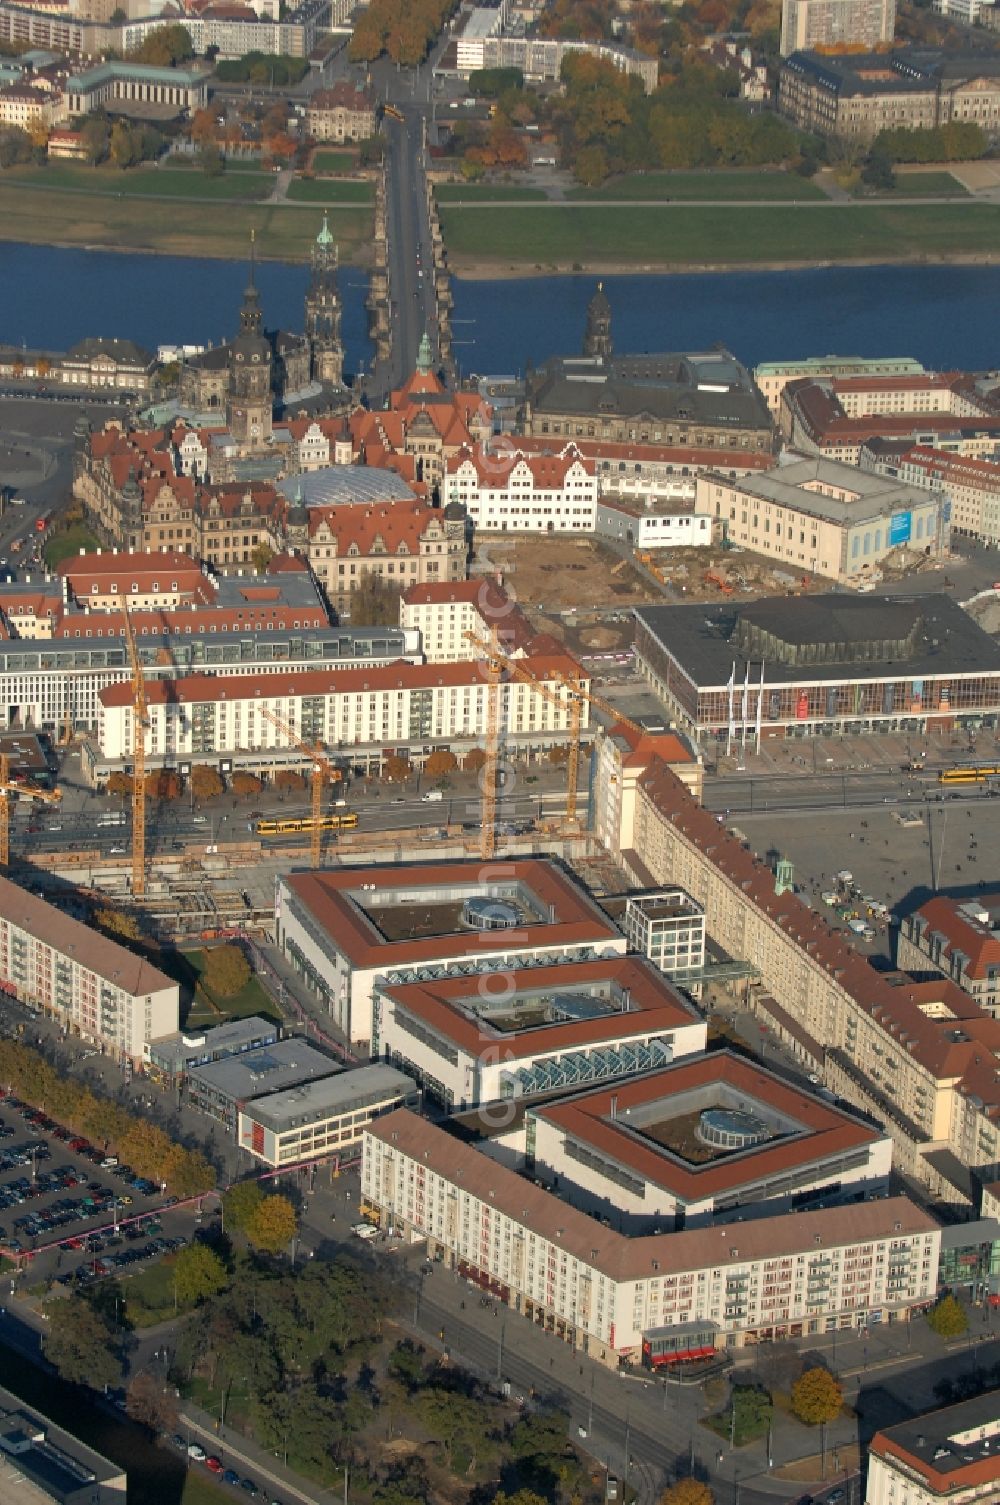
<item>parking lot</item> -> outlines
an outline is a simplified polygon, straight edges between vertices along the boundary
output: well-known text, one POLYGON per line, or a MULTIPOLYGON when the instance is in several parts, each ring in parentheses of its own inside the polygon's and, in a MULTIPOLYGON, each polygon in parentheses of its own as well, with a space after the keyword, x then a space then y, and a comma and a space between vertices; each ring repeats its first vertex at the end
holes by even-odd
MULTIPOLYGON (((175 1198, 164 1199, 161 1188, 58 1123, 40 1109, 7 1095, 0 1101, 0 1249, 24 1266, 53 1277, 63 1284, 85 1284, 122 1271, 144 1259, 155 1258, 186 1243, 186 1236, 173 1228, 165 1235, 161 1217, 177 1203, 175 1198)), ((171 1221, 191 1218, 178 1211, 171 1221)))

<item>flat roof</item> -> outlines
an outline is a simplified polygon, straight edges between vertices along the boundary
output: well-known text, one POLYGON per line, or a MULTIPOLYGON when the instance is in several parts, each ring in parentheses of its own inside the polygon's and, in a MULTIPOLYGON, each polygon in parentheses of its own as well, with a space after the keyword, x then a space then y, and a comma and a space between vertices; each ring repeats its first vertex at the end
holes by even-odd
MULTIPOLYGON (((727 485, 743 494, 842 526, 859 524, 900 512, 938 505, 940 500, 937 494, 878 473, 865 472, 855 467, 818 457, 810 457, 779 465, 769 472, 749 474, 734 480, 724 476, 727 485), (843 497, 831 496, 810 488, 815 486, 831 487, 843 493, 843 497)), ((713 479, 713 472, 708 472, 704 478, 707 485, 713 479)))
POLYGON ((918 611, 924 623, 913 657, 904 661, 765 663, 765 684, 806 683, 825 681, 882 681, 897 678, 935 678, 945 675, 1000 673, 1000 646, 949 596, 939 593, 910 597, 831 593, 823 596, 768 598, 752 605, 731 602, 636 607, 635 616, 699 689, 726 688, 736 664, 735 683, 741 686, 749 666, 751 685, 760 679, 760 657, 749 663, 736 642, 736 628, 742 615, 760 615, 761 606, 774 613, 788 632, 797 633, 801 625, 816 618, 819 609, 835 612, 841 634, 855 623, 858 635, 893 636, 902 606, 918 611))
POLYGON ((232 1020, 202 1032, 180 1031, 151 1042, 150 1051, 160 1060, 169 1059, 170 1064, 180 1070, 187 1061, 216 1057, 246 1050, 264 1034, 276 1039, 278 1030, 277 1022, 258 1016, 251 1016, 232 1020))
POLYGON ((223 1057, 206 1065, 193 1067, 189 1073, 192 1084, 199 1084, 234 1101, 244 1101, 342 1071, 339 1063, 298 1036, 246 1052, 223 1057))
MULTIPOLYGON (((384 984, 379 990, 462 1051, 481 1060, 495 1061, 499 1041, 504 1059, 521 1059, 547 1052, 585 1048, 652 1032, 666 1032, 699 1022, 699 1014, 650 963, 639 957, 623 955, 596 961, 518 969, 504 976, 503 1011, 515 1012, 519 1000, 584 994, 605 987, 627 1001, 627 1009, 618 1004, 590 1017, 567 1017, 565 1021, 552 1023, 526 1022, 524 1027, 499 1029, 490 1024, 490 1014, 500 1014, 500 1006, 479 1012, 484 1000, 478 986, 482 977, 452 976, 425 982, 384 984)), ((566 1013, 573 1013, 572 999, 566 1013)))
POLYGON ((278 1134, 300 1125, 366 1108, 391 1099, 412 1100, 419 1096, 417 1082, 401 1071, 382 1062, 342 1071, 337 1075, 268 1094, 255 1100, 251 1108, 245 1110, 245 1116, 278 1134))
POLYGON ((537 1118, 551 1122, 578 1143, 585 1144, 613 1163, 689 1202, 717 1194, 872 1145, 885 1137, 884 1132, 729 1051, 721 1051, 682 1060, 637 1079, 614 1081, 532 1110, 537 1118), (742 1101, 751 1114, 759 1104, 774 1114, 775 1120, 795 1126, 783 1134, 719 1158, 693 1163, 634 1126, 642 1119, 647 1129, 655 1126, 648 1111, 663 1100, 664 1122, 678 1100, 686 1094, 708 1106, 716 1093, 733 1107, 742 1101))
POLYGON ((389 1148, 423 1162, 427 1169, 472 1197, 478 1197, 519 1226, 614 1280, 642 1279, 722 1265, 736 1267, 758 1259, 797 1253, 820 1255, 823 1251, 867 1240, 938 1231, 937 1222, 905 1196, 662 1234, 631 1236, 614 1230, 505 1166, 484 1157, 483 1152, 403 1107, 377 1119, 365 1133, 389 1148))
MULTIPOLYGON (((23 1471, 26 1478, 50 1497, 56 1491, 56 1498, 98 1484, 111 1485, 125 1480, 125 1469, 79 1440, 75 1435, 59 1426, 43 1413, 28 1405, 12 1392, 0 1387, 0 1434, 10 1441, 30 1445, 10 1458, 12 1465, 23 1471)), ((7 1498, 14 1499, 19 1497, 16 1489, 7 1498)))
POLYGON ((5 877, 0 876, 0 913, 10 923, 133 997, 177 988, 177 984, 143 957, 130 951, 86 924, 71 918, 62 911, 5 877))
POLYGON ((995 1389, 972 1399, 938 1410, 922 1414, 877 1432, 870 1443, 870 1451, 880 1457, 900 1462, 916 1472, 929 1493, 944 1498, 959 1490, 977 1489, 977 1497, 988 1498, 980 1492, 984 1486, 1000 1483, 1000 1448, 997 1443, 1000 1426, 1000 1404, 995 1389))
POLYGON ((316 924, 354 967, 390 971, 419 963, 513 949, 524 953, 539 947, 577 946, 590 947, 610 943, 624 950, 622 935, 590 896, 565 872, 549 859, 528 858, 496 861, 484 867, 480 861, 427 863, 398 866, 377 866, 294 873, 281 880, 291 897, 307 910, 316 924), (488 896, 521 884, 553 918, 543 923, 529 921, 510 930, 482 931, 466 929, 417 939, 388 941, 354 896, 363 892, 384 895, 394 889, 414 904, 421 902, 421 891, 450 887, 472 896, 488 896))

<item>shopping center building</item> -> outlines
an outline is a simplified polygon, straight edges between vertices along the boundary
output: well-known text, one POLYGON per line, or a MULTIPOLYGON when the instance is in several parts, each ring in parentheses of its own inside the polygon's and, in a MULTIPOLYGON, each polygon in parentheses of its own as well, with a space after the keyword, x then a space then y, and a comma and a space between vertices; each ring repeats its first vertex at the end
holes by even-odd
POLYGON ((376 979, 389 983, 409 983, 495 972, 498 993, 505 986, 504 977, 533 961, 589 961, 625 953, 626 939, 599 906, 554 862, 537 859, 429 863, 294 873, 278 879, 276 897, 277 941, 286 959, 352 1042, 371 1042, 373 1035, 373 1001, 376 979))
POLYGON ((932 1218, 906 1197, 891 1197, 675 1232, 628 1236, 509 1166, 485 1160, 480 1148, 402 1108, 379 1119, 365 1132, 362 1167, 362 1209, 406 1238, 426 1241, 427 1254, 582 1352, 610 1365, 642 1359, 644 1344, 669 1327, 686 1346, 694 1324, 709 1350, 865 1327, 904 1319, 935 1296, 940 1230, 932 1218))
POLYGON ((408 1071, 435 1100, 449 1107, 466 1108, 503 1099, 516 1099, 647 1071, 706 1048, 706 1025, 689 1003, 650 965, 638 957, 616 955, 598 960, 571 963, 542 956, 525 959, 530 963, 506 974, 450 975, 408 983, 376 982, 372 1053, 408 1071))

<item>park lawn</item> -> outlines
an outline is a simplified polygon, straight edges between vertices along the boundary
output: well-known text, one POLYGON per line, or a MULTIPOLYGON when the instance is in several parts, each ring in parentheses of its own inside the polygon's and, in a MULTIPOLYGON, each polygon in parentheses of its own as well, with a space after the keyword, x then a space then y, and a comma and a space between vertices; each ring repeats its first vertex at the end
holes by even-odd
POLYGON ((63 531, 54 534, 45 546, 44 552, 46 565, 49 569, 53 569, 66 559, 78 555, 81 550, 91 551, 97 548, 99 542, 93 533, 82 523, 78 523, 63 531))
POLYGON ((180 956, 185 966, 194 995, 185 1023, 221 1023, 233 1019, 258 1015, 280 1021, 281 1015, 277 1006, 255 976, 251 975, 249 982, 239 993, 226 998, 212 994, 200 980, 205 964, 205 951, 200 949, 181 952, 180 956))
POLYGON ((503 212, 441 205, 442 232, 452 261, 530 263, 541 270, 558 265, 628 264, 697 266, 864 260, 898 262, 914 256, 943 257, 955 254, 995 254, 1000 244, 1000 205, 960 204, 923 206, 852 204, 845 207, 747 207, 738 211, 724 208, 637 208, 625 217, 600 207, 562 205, 503 212))
POLYGON ((930 170, 925 172, 896 173, 896 183, 893 189, 874 192, 861 184, 855 191, 855 197, 899 198, 935 197, 966 198, 970 196, 965 186, 950 171, 930 170))
POLYGON ((121 1284, 128 1319, 135 1328, 142 1328, 152 1326, 175 1315, 173 1271, 174 1256, 167 1256, 123 1280, 121 1284))
POLYGON ((459 201, 473 203, 478 202, 543 201, 548 197, 543 190, 526 185, 522 187, 515 184, 474 183, 464 184, 441 183, 434 188, 438 202, 450 202, 459 201))
POLYGON ((571 200, 652 200, 657 199, 683 201, 799 201, 822 200, 827 197, 817 184, 794 173, 720 170, 696 172, 655 172, 632 174, 614 178, 595 190, 579 187, 569 190, 566 197, 571 200))
POLYGON ((216 1483, 209 1472, 188 1469, 184 1481, 180 1505, 220 1505, 224 1501, 231 1505, 233 1497, 231 1489, 216 1483))
POLYGON ((374 184, 366 180, 347 181, 326 179, 321 180, 296 178, 290 182, 287 192, 288 200, 296 202, 310 202, 322 204, 368 204, 374 202, 374 184))
MULTIPOLYGON (((129 199, 73 197, 15 182, 11 174, 0 175, 0 240, 193 256, 211 256, 229 259, 244 250, 253 229, 260 257, 297 262, 308 260, 315 238, 317 224, 311 216, 281 205, 221 204, 213 215, 206 215, 203 203, 146 201, 140 216, 129 199)), ((367 209, 350 206, 337 210, 336 233, 342 261, 351 262, 368 253, 372 236, 372 215, 367 209)))
POLYGON ((215 202, 237 199, 260 199, 268 196, 273 186, 273 177, 258 170, 253 172, 223 173, 216 177, 188 168, 137 168, 127 171, 105 167, 93 168, 68 164, 42 168, 11 169, 11 180, 47 188, 111 197, 180 198, 215 202))
POLYGON ((357 167, 357 154, 349 151, 320 150, 315 151, 312 164, 315 172, 320 173, 337 174, 354 171, 357 167))

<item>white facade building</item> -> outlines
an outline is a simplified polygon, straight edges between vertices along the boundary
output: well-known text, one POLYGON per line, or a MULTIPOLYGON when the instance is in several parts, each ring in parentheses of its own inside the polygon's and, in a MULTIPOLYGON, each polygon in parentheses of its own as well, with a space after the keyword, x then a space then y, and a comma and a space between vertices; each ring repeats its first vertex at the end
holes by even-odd
POLYGON ((573 444, 569 444, 557 454, 535 455, 478 447, 474 453, 466 447, 448 460, 444 482, 444 503, 457 502, 464 506, 472 523, 480 531, 493 532, 592 533, 595 529, 599 487, 594 462, 585 460, 573 444))
POLYGON ((995 1389, 975 1398, 931 1413, 918 1414, 906 1421, 876 1432, 869 1445, 865 1505, 973 1505, 986 1505, 1000 1497, 1000 1410, 995 1389))
POLYGON ((363 1132, 377 1117, 400 1106, 418 1108, 420 1093, 413 1079, 388 1066, 375 1063, 259 1097, 238 1110, 237 1141, 243 1150, 275 1169, 317 1159, 350 1160, 359 1155, 363 1132))
POLYGON ((704 966, 706 925, 705 911, 680 886, 632 894, 627 900, 623 926, 631 948, 647 958, 661 971, 669 976, 698 970, 704 966))
POLYGON ((277 942, 288 962, 350 1040, 373 1042, 375 980, 389 983, 414 981, 417 969, 431 981, 464 968, 467 974, 521 970, 527 958, 588 960, 625 953, 626 941, 604 912, 554 865, 537 859, 513 859, 487 866, 472 862, 361 868, 294 874, 278 879, 276 894, 277 942), (428 906, 454 906, 454 931, 412 939, 396 937, 399 917, 428 906), (474 928, 460 919, 459 912, 466 903, 510 904, 521 921, 512 928, 474 928))
POLYGON ((481 989, 482 978, 451 977, 417 983, 378 983, 375 990, 373 1054, 407 1070, 436 1100, 448 1106, 469 1107, 581 1083, 629 1075, 704 1050, 707 1026, 693 1008, 644 962, 620 955, 600 960, 518 970, 509 975, 504 993, 496 999, 481 989))
POLYGON ((708 512, 695 512, 692 507, 696 486, 693 480, 679 484, 691 497, 691 508, 684 508, 675 503, 657 504, 651 496, 644 501, 630 503, 621 498, 603 497, 596 508, 595 527, 596 534, 627 544, 637 550, 685 547, 708 547, 714 540, 714 521, 708 512))
POLYGON ((428 1251, 550 1332, 596 1359, 616 1367, 619 1359, 640 1360, 644 1331, 698 1320, 714 1327, 719 1346, 861 1328, 870 1322, 904 1319, 912 1307, 934 1299, 941 1229, 905 1196, 702 1229, 630 1238, 591 1217, 405 1109, 385 1116, 365 1133, 362 1169, 363 1206, 413 1239, 426 1238, 428 1251))
MULTIPOLYGON (((477 744, 485 726, 492 679, 483 663, 416 665, 397 663, 371 669, 311 670, 293 676, 258 674, 222 681, 209 675, 147 682, 147 757, 153 766, 172 763, 175 759, 241 755, 242 766, 250 766, 254 755, 289 749, 295 743, 270 717, 285 723, 299 740, 367 752, 410 745, 419 760, 425 745, 477 744)), ((580 670, 567 655, 530 659, 532 675, 556 696, 555 703, 530 684, 506 680, 498 690, 501 734, 519 740, 523 748, 540 750, 563 741, 570 724, 570 701, 561 688, 564 678, 578 677, 580 670)), ((101 691, 97 735, 101 757, 110 764, 132 756, 132 686, 124 684, 101 691)))
POLYGON ((466 581, 450 582, 429 582, 408 587, 400 597, 400 626, 407 633, 417 632, 427 663, 443 663, 481 659, 484 654, 480 642, 494 642, 508 657, 523 658, 535 634, 516 603, 493 577, 482 576, 466 581))
POLYGON ((151 1040, 177 1031, 179 1019, 179 987, 149 962, 0 876, 0 989, 53 1017, 70 1032, 105 1048, 122 1060, 141 1062, 151 1040))

